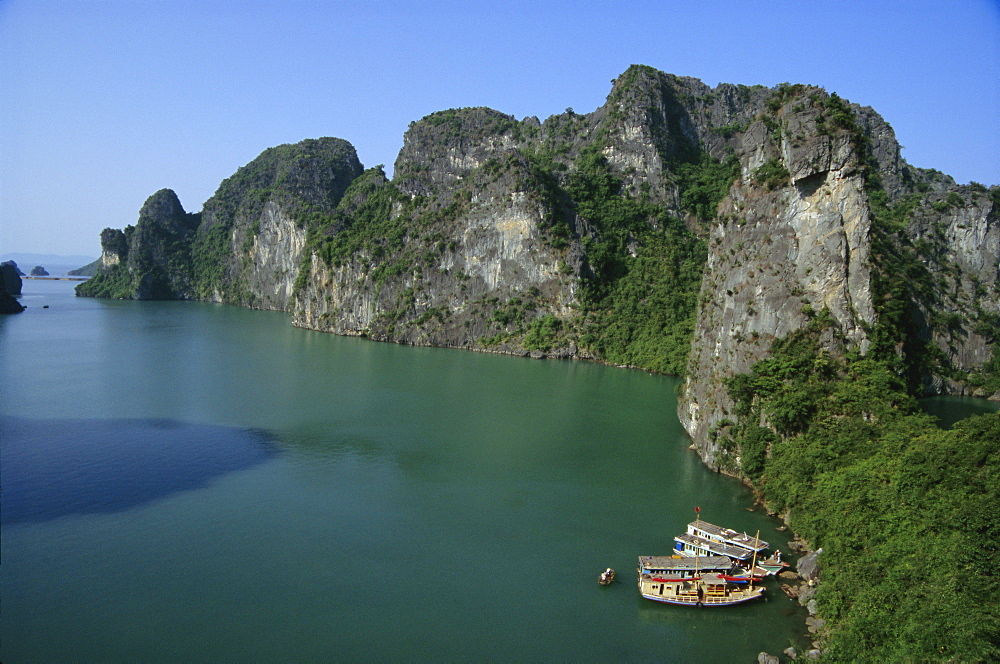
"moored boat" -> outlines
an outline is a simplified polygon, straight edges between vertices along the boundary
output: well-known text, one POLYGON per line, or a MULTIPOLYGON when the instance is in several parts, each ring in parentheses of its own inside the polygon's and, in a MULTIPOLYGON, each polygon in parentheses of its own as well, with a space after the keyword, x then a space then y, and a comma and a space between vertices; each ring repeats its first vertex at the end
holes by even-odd
POLYGON ((774 555, 766 559, 757 561, 756 567, 766 575, 775 575, 782 571, 790 564, 781 560, 781 555, 780 551, 775 551, 774 555))
POLYGON ((610 585, 614 581, 616 573, 613 569, 609 567, 599 576, 599 584, 605 586, 610 585))
POLYGON ((687 533, 675 536, 675 554, 687 557, 705 557, 724 556, 734 561, 745 562, 753 556, 754 552, 748 549, 731 545, 721 542, 707 539, 687 533))
POLYGON ((732 529, 721 527, 699 519, 688 524, 686 533, 692 536, 748 550, 759 554, 769 548, 768 542, 759 539, 759 537, 749 536, 746 532, 741 533, 732 529))
POLYGON ((739 604, 755 600, 763 597, 764 589, 751 583, 744 584, 731 582, 723 574, 712 573, 684 579, 671 579, 650 575, 640 574, 638 584, 641 595, 650 600, 677 605, 704 606, 723 606, 739 604))

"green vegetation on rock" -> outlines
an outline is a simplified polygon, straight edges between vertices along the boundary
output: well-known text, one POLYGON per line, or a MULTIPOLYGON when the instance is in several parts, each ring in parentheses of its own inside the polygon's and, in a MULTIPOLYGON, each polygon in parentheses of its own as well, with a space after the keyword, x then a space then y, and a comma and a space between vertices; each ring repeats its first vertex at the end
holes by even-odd
POLYGON ((757 363, 749 374, 738 375, 728 381, 741 420, 720 434, 725 455, 740 453, 741 470, 752 482, 769 508, 784 514, 791 527, 821 552, 822 579, 816 599, 828 626, 823 634, 825 658, 834 661, 990 661, 1000 656, 1000 585, 993 571, 1000 562, 1000 521, 993 506, 1000 504, 1000 415, 970 418, 948 432, 935 427, 931 418, 919 412, 892 360, 823 351, 818 338, 830 328, 821 315, 807 328, 775 343, 770 357, 757 363), (767 421, 779 435, 755 423, 767 421))
MULTIPOLYGON (((1000 415, 969 419, 947 432, 918 410, 914 396, 922 394, 922 378, 932 373, 949 375, 948 363, 929 333, 969 325, 969 318, 957 313, 920 327, 920 308, 933 309, 941 303, 941 286, 932 273, 933 245, 913 242, 905 232, 923 196, 913 192, 891 201, 872 165, 866 182, 871 204, 873 269, 872 292, 878 322, 867 332, 871 345, 863 356, 843 338, 828 311, 819 312, 807 326, 773 343, 769 356, 726 381, 738 421, 724 421, 711 433, 719 447, 720 466, 749 480, 769 508, 783 514, 791 527, 821 552, 822 580, 815 600, 827 626, 820 635, 828 661, 990 661, 1000 656, 1000 587, 992 571, 1000 562, 1000 522, 991 506, 1000 503, 1000 415)), ((842 100, 833 95, 826 103, 828 125, 850 132, 855 146, 869 151, 869 141, 842 100)), ((754 174, 763 185, 786 175, 770 168, 754 174)), ((978 378, 986 385, 998 367, 987 364, 978 378)), ((986 321, 987 339, 997 339, 986 321)))
MULTIPOLYGON (((693 332, 697 298, 707 252, 706 244, 662 206, 628 196, 600 153, 595 150, 584 152, 567 187, 578 207, 578 213, 597 228, 597 234, 583 241, 593 273, 585 282, 582 297, 585 323, 580 343, 607 361, 677 375, 683 375, 693 332)), ((733 159, 722 164, 705 156, 692 163, 681 163, 677 168, 682 204, 688 212, 705 221, 714 218, 716 208, 736 176, 739 167, 733 159)))

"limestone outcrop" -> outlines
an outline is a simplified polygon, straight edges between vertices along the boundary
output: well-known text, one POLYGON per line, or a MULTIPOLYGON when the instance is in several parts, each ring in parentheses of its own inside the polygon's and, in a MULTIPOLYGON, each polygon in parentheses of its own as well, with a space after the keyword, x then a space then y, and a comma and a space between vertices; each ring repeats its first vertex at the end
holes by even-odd
POLYGON ((162 189, 150 196, 140 210, 136 224, 121 231, 109 228, 102 231, 101 278, 92 279, 77 288, 77 294, 143 300, 177 299, 185 293, 190 283, 190 269, 189 248, 201 215, 186 213, 175 193, 169 189, 162 189))
POLYGON ((19 313, 24 311, 24 307, 16 298, 21 294, 22 284, 20 276, 20 272, 13 261, 4 261, 0 266, 0 313, 6 314, 11 313, 19 313))
POLYGON ((905 358, 910 384, 927 393, 974 392, 992 360, 1000 323, 997 270, 1000 263, 999 188, 957 184, 947 175, 906 164, 891 126, 874 111, 808 85, 709 87, 700 81, 634 65, 615 80, 605 105, 587 114, 568 111, 545 119, 518 119, 488 108, 451 109, 410 123, 390 181, 380 166, 364 170, 349 142, 329 137, 271 148, 223 182, 199 214, 188 214, 168 189, 149 198, 135 227, 102 232, 101 270, 79 293, 115 297, 201 299, 290 312, 295 326, 401 343, 448 346, 540 356, 589 358, 685 375, 679 416, 706 463, 717 466, 711 431, 730 417, 734 406, 724 382, 766 356, 771 342, 801 328, 821 312, 833 322, 825 341, 832 351, 869 352, 873 331, 894 315, 896 353, 905 358))
POLYGON ((3 290, 10 295, 15 297, 20 296, 22 289, 22 282, 21 278, 22 274, 17 265, 14 261, 5 261, 0 264, 0 276, 3 290))

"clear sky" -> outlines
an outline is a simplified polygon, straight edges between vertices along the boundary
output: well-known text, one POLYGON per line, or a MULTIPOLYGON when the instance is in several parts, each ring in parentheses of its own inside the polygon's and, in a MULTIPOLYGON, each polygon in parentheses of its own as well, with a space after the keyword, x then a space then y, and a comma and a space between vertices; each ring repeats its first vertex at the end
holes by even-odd
POLYGON ((1000 8, 998 0, 618 1, 486 1, 134 0, 0 0, 0 251, 100 255, 100 229, 133 224, 146 197, 162 187, 174 189, 187 211, 198 211, 222 181, 269 146, 332 135, 352 142, 364 166, 392 166, 409 123, 437 110, 485 105, 515 116, 545 118, 569 107, 586 114, 603 104, 614 78, 634 63, 701 79, 712 87, 720 82, 772 85, 782 82, 815 84, 879 111, 893 126, 910 164, 940 169, 962 183, 1000 184, 1000 8))

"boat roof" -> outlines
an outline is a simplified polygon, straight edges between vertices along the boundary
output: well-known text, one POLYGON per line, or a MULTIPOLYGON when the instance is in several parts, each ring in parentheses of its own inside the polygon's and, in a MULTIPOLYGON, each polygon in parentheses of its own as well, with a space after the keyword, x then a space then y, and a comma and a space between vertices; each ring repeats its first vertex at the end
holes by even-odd
POLYGON ((728 583, 723 575, 715 573, 701 575, 699 578, 689 579, 654 579, 654 581, 664 583, 675 585, 682 585, 697 584, 700 580, 703 584, 714 585, 724 585, 728 583))
POLYGON ((726 570, 733 568, 733 563, 731 559, 725 556, 680 557, 664 556, 639 556, 639 566, 642 570, 657 571, 667 571, 726 570))
POLYGON ((727 556, 734 559, 743 560, 750 557, 752 551, 746 548, 729 545, 721 542, 710 540, 692 535, 688 533, 684 533, 675 537, 676 541, 692 545, 716 555, 727 556))
POLYGON ((688 524, 689 532, 693 529, 698 529, 714 537, 731 541, 736 545, 760 551, 769 547, 768 543, 755 537, 730 529, 718 526, 705 521, 697 520, 688 524))

